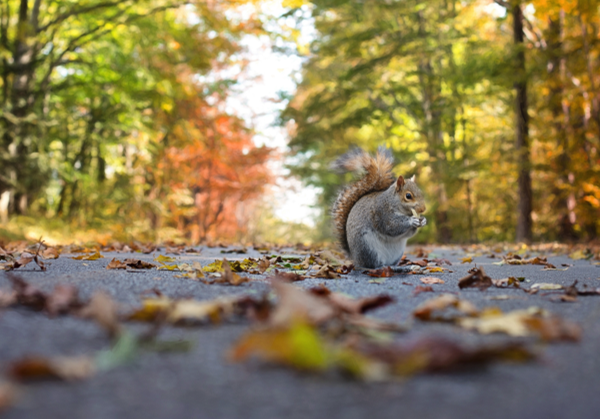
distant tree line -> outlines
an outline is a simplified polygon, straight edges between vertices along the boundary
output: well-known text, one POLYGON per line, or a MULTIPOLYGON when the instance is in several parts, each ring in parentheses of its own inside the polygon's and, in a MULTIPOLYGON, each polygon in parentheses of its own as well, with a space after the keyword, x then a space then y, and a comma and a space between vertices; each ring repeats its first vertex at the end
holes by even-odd
POLYGON ((327 209, 340 184, 351 179, 331 173, 328 166, 335 157, 356 145, 373 151, 381 143, 393 148, 398 160, 397 174, 415 175, 428 194, 433 225, 426 238, 440 242, 470 242, 490 240, 592 240, 598 237, 600 202, 600 13, 598 1, 440 0, 317 0, 309 2, 296 2, 297 9, 289 14, 304 19, 308 9, 318 31, 310 47, 297 92, 282 115, 282 123, 289 125, 292 136, 290 147, 297 163, 289 169, 307 183, 324 189, 319 205, 327 209))

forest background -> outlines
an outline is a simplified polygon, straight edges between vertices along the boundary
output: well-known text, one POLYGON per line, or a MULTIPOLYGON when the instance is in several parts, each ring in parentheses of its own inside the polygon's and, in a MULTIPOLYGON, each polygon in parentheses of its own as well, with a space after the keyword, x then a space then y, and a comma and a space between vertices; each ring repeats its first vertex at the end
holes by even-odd
POLYGON ((45 235, 61 240, 184 240, 192 243, 221 241, 252 242, 328 241, 332 235, 327 210, 340 186, 352 178, 329 171, 330 161, 356 145, 372 151, 384 143, 397 157, 396 174, 415 175, 427 195, 429 224, 415 239, 438 243, 496 241, 589 241, 597 239, 600 207, 599 167, 600 127, 600 2, 593 0, 520 1, 490 0, 283 0, 279 17, 261 12, 269 0, 107 0, 2 0, 0 14, 0 237, 45 235), (258 145, 253 124, 226 106, 247 64, 243 54, 246 37, 270 38, 275 53, 300 55, 303 63, 294 94, 281 93, 279 123, 288 132, 286 149, 258 145), (320 192, 316 204, 321 214, 311 226, 276 219, 272 186, 284 172, 320 192), (308 23, 315 31, 308 43, 299 28, 308 23))

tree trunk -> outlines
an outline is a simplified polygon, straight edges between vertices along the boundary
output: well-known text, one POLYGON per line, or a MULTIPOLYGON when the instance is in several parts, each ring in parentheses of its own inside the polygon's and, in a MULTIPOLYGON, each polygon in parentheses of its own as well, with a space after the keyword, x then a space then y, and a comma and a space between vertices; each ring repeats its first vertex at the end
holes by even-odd
POLYGON ((557 180, 553 189, 553 206, 556 210, 557 228, 557 235, 560 240, 572 240, 576 238, 572 219, 574 215, 569 207, 569 203, 572 199, 570 190, 569 169, 570 164, 569 151, 569 139, 573 134, 570 125, 570 113, 569 106, 563 103, 565 76, 565 59, 563 51, 563 31, 564 11, 561 9, 558 16, 549 20, 547 49, 548 53, 550 90, 549 103, 553 121, 553 135, 556 139, 558 154, 555 160, 553 168, 557 171, 557 180))
MULTIPOLYGON (((27 209, 30 191, 30 187, 35 185, 38 180, 28 172, 36 167, 29 160, 28 136, 31 124, 23 119, 32 111, 33 97, 31 93, 31 83, 33 76, 33 59, 35 47, 27 42, 30 29, 28 0, 21 0, 19 7, 17 30, 13 48, 13 61, 10 72, 12 79, 8 96, 11 116, 3 118, 4 132, 3 139, 3 145, 8 151, 8 161, 2 162, 4 167, 0 174, 5 180, 0 187, 0 193, 8 193, 9 200, 7 208, 9 213, 25 213, 27 209)), ((8 82, 8 76, 4 79, 8 82)))
POLYGON ((517 217, 516 240, 523 242, 530 242, 532 238, 532 191, 530 170, 531 170, 529 143, 529 122, 527 96, 527 80, 525 62, 523 22, 523 15, 520 3, 516 2, 512 7, 514 44, 516 51, 515 67, 516 77, 515 85, 516 95, 516 142, 515 147, 518 170, 518 212, 517 217))

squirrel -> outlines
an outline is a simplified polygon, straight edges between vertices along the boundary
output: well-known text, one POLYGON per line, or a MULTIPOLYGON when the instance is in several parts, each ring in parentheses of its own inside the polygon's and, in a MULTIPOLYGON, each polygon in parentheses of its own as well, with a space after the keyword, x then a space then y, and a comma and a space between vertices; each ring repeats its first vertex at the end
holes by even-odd
POLYGON ((374 157, 358 147, 341 156, 332 164, 332 168, 339 172, 363 172, 363 176, 354 183, 341 190, 332 208, 333 221, 341 246, 358 266, 366 268, 375 268, 397 264, 403 256, 407 240, 416 234, 418 228, 425 226, 427 222, 426 218, 416 216, 426 211, 423 194, 415 182, 414 176, 406 181, 401 175, 396 180, 392 171, 394 161, 391 151, 381 146, 374 157))

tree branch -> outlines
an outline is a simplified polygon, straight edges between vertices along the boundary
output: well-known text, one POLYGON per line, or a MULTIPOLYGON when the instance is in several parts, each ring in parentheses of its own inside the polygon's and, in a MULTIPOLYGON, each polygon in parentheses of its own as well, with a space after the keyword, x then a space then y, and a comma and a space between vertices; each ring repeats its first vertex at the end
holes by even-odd
POLYGON ((51 21, 36 30, 36 34, 42 32, 46 30, 52 26, 60 23, 66 20, 71 17, 95 11, 97 10, 114 6, 131 1, 129 0, 118 0, 116 1, 110 1, 84 7, 75 7, 68 11, 59 15, 51 21))

